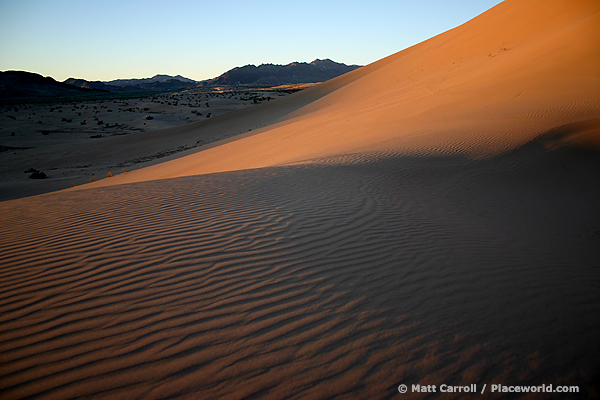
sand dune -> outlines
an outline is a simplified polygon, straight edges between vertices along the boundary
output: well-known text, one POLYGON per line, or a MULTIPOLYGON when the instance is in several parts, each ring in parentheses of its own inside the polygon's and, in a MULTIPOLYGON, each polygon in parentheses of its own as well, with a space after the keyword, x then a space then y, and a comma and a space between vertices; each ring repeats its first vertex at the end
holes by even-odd
MULTIPOLYGON (((600 158, 596 149, 600 124, 598 1, 509 0, 462 26, 364 68, 286 98, 278 105, 253 109, 273 124, 188 156, 65 191, 0 203, 0 398, 118 398, 127 399, 206 398, 341 399, 433 398, 441 394, 399 395, 398 384, 489 386, 482 398, 502 398, 489 392, 490 385, 578 385, 579 395, 539 394, 524 398, 594 398, 598 375, 600 223, 600 158)), ((464 398, 464 394, 447 393, 441 398, 464 398)))
POLYGON ((492 161, 470 161, 460 158, 395 159, 357 166, 293 166, 170 179, 70 193, 58 193, 2 203, 2 379, 2 398, 70 398, 93 395, 97 398, 246 398, 392 398, 399 383, 447 384, 559 384, 588 385, 597 366, 599 233, 596 201, 600 191, 588 171, 600 171, 598 157, 575 155, 567 173, 562 167, 569 154, 546 156, 541 146, 492 161), (52 204, 53 214, 31 212, 52 204))
POLYGON ((516 148, 561 125, 599 118, 600 66, 600 34, 596 28, 600 22, 596 1, 577 1, 567 5, 562 1, 527 1, 503 3, 472 21, 402 52, 308 90, 297 98, 299 103, 318 91, 317 99, 282 118, 283 120, 230 143, 135 174, 98 185, 121 183, 277 165, 351 153, 364 153, 366 149, 384 153, 405 154, 463 154, 473 158, 488 157, 516 148))

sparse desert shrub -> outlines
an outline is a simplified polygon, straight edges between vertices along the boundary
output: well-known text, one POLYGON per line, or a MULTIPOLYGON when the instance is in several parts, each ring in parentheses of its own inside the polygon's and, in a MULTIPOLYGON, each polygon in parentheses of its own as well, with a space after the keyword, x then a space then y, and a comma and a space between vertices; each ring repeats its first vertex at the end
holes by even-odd
POLYGON ((97 178, 95 175, 91 177, 89 181, 91 183, 96 181, 97 179, 97 178))
POLYGON ((126 173, 131 172, 127 169, 123 168, 122 171, 122 173, 126 173))
POLYGON ((98 135, 91 135, 90 138, 100 138, 103 136, 100 134, 96 134, 98 135))
POLYGON ((149 115, 145 118, 148 120, 152 120, 155 118, 153 116, 149 115))
POLYGON ((44 135, 49 135, 50 133, 50 131, 48 130, 43 130, 40 132, 44 135))
POLYGON ((86 120, 84 120, 79 123, 82 125, 86 125, 86 120))
POLYGON ((11 119, 16 120, 16 117, 12 115, 8 115, 7 117, 11 119))
POLYGON ((107 175, 107 178, 113 177, 115 175, 113 173, 109 171, 107 175))
POLYGON ((25 169, 24 173, 28 173, 39 172, 37 169, 33 168, 30 168, 26 170, 25 169))
POLYGON ((36 171, 30 174, 29 179, 43 179, 47 178, 46 174, 44 172, 38 171, 36 171))
POLYGON ((100 119, 97 123, 97 125, 102 125, 103 123, 102 119, 101 121, 100 119))

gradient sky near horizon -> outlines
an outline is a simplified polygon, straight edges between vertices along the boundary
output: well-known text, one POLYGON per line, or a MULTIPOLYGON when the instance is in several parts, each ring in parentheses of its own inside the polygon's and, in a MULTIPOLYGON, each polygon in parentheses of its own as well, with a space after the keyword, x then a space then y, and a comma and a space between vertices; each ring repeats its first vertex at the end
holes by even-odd
POLYGON ((266 63, 285 64, 296 61, 309 62, 317 58, 328 58, 338 62, 365 65, 395 53, 463 23, 501 2, 497 0, 395 0, 345 1, 311 0, 201 1, 179 0, 163 1, 109 0, 96 1, 54 0, 0 0, 0 70, 22 70, 38 73, 62 81, 70 77, 104 81, 113 79, 150 77, 156 74, 182 75, 195 80, 209 79, 237 66, 266 63))

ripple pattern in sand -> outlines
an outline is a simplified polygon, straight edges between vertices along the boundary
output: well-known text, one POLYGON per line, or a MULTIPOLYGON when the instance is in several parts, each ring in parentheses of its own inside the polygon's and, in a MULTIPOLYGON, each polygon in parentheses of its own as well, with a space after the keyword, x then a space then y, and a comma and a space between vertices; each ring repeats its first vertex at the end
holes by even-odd
POLYGON ((585 263, 565 273, 562 258, 526 247, 501 230, 491 234, 484 222, 450 201, 439 201, 447 168, 440 167, 438 174, 420 174, 391 159, 362 165, 332 166, 295 166, 182 178, 44 196, 3 203, 0 242, 0 397, 8 399, 133 398, 280 398, 396 398, 398 383, 488 383, 495 379, 526 381, 537 373, 555 377, 566 361, 576 364, 570 378, 590 359, 579 346, 564 354, 543 351, 550 345, 566 345, 574 336, 588 345, 599 330, 597 320, 584 319, 541 341, 543 327, 557 317, 573 321, 592 312, 590 301, 597 294, 585 263), (539 311, 562 295, 566 304, 552 315, 539 311), (543 284, 530 280, 544 270, 543 284))

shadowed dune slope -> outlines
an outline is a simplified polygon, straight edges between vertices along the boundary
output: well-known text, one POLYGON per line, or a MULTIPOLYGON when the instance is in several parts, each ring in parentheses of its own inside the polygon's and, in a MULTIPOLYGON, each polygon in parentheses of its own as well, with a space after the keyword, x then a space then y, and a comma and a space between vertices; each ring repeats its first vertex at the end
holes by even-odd
POLYGON ((298 101, 315 100, 285 116, 278 122, 232 142, 134 174, 95 184, 102 185, 285 164, 369 150, 395 154, 463 154, 475 158, 492 156, 519 146, 559 126, 582 121, 600 119, 600 30, 600 4, 597 0, 506 1, 463 25, 382 60, 308 90, 297 97, 298 101))
MULTIPOLYGON (((598 395, 600 318, 600 198, 598 29, 599 1, 508 0, 462 26, 378 62, 258 110, 274 125, 179 159, 73 189, 0 203, 0 399, 398 399, 398 384, 488 386, 481 399, 516 398, 517 394, 490 393, 490 385, 574 385, 579 394, 532 394, 521 398, 593 398, 598 395)), ((441 393, 405 397, 463 399, 466 393, 441 393)))
POLYGON ((398 384, 477 384, 536 385, 579 385, 581 392, 576 398, 587 398, 598 370, 600 223, 599 199, 600 159, 592 153, 564 148, 549 154, 537 143, 492 160, 471 161, 460 157, 399 157, 358 165, 305 165, 277 167, 159 180, 66 193, 60 192, 0 203, 0 283, 0 398, 66 399, 88 397, 102 399, 233 399, 254 398, 277 399, 396 399, 398 384))

